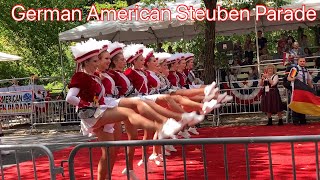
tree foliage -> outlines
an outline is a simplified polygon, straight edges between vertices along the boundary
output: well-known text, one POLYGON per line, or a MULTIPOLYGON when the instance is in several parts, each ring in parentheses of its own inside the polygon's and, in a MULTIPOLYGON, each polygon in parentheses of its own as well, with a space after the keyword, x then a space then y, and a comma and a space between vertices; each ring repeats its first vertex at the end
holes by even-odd
MULTIPOLYGON (((17 4, 21 4, 27 9, 31 8, 35 9, 42 8, 57 8, 61 10, 65 8, 69 9, 82 7, 88 3, 84 0, 76 1, 67 0, 63 1, 59 0, 42 0, 40 1, 20 0, 18 1, 0 1, 0 8, 2 12, 0 15, 0 28, 6 30, 5 32, 1 31, 0 36, 5 38, 5 42, 1 42, 2 46, 8 46, 13 47, 10 53, 13 53, 23 57, 23 61, 19 62, 19 67, 23 68, 23 74, 26 75, 31 72, 36 73, 42 76, 54 76, 58 75, 61 76, 61 67, 59 51, 59 46, 58 33, 65 31, 83 23, 84 22, 42 21, 30 22, 26 20, 17 23, 11 16, 11 9, 17 4)), ((2 76, 10 77, 10 74, 2 74, 2 76)), ((5 50, 7 48, 1 48, 1 50, 5 50)), ((68 64, 73 62, 71 61, 66 63, 68 64)))

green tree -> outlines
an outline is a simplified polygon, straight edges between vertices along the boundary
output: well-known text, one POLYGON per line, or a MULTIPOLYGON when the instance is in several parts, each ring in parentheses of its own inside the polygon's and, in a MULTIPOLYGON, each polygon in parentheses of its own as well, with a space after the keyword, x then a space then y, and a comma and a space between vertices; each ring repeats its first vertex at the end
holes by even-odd
MULTIPOLYGON (((58 35, 59 33, 70 29, 84 23, 84 21, 80 22, 78 21, 74 22, 52 21, 43 21, 43 20, 32 22, 26 20, 19 22, 15 21, 11 16, 11 10, 16 4, 20 4, 24 6, 26 10, 31 8, 35 9, 42 8, 48 8, 69 9, 83 7, 87 4, 86 0, 73 1, 69 0, 62 1, 60 0, 43 0, 39 1, 21 0, 16 1, 0 1, 0 8, 2 12, 0 15, 0 27, 7 30, 5 33, 1 32, 2 36, 6 36, 7 43, 13 46, 16 53, 24 58, 21 62, 21 64, 27 72, 31 72, 39 74, 41 76, 61 76, 61 67, 59 49, 59 44, 58 35)), ((67 67, 74 62, 69 58, 65 57, 67 67)), ((65 44, 63 48, 66 50, 69 44, 65 44)), ((67 71, 73 71, 74 69, 67 69, 67 71)))

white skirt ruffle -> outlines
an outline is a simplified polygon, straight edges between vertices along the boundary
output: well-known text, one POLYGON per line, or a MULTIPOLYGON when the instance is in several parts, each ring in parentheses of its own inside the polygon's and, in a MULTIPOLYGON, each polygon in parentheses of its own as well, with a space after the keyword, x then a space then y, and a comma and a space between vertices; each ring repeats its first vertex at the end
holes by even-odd
MULTIPOLYGON (((81 119, 81 130, 84 136, 88 136, 90 137, 94 135, 93 128, 93 127, 96 123, 102 116, 105 110, 112 108, 117 107, 119 103, 119 99, 117 99, 109 97, 105 97, 105 105, 100 105, 99 109, 98 107, 95 113, 95 117, 91 118, 83 119, 81 119)), ((109 133, 113 133, 114 131, 114 127, 113 129, 114 123, 110 123, 112 124, 108 124, 104 125, 104 127, 103 131, 109 133)))

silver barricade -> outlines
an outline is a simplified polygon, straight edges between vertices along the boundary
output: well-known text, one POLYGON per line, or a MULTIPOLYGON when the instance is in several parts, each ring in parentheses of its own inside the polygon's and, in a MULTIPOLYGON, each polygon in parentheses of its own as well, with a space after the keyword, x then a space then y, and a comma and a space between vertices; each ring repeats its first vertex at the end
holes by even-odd
MULTIPOLYGON (((230 102, 226 103, 220 108, 216 110, 215 109, 215 114, 217 117, 216 122, 216 126, 220 126, 219 125, 221 121, 220 116, 227 115, 243 114, 247 114, 262 113, 261 108, 261 98, 262 88, 264 87, 248 87, 246 88, 239 88, 225 89, 221 89, 220 92, 221 93, 227 92, 227 94, 234 97, 234 99, 230 102), (252 92, 256 93, 252 95, 252 92)), ((280 92, 280 96, 283 103, 287 103, 288 97, 286 89, 280 86, 278 88, 280 92)))
MULTIPOLYGON (((20 180, 21 178, 20 165, 19 167, 20 162, 19 157, 19 153, 29 151, 31 155, 33 166, 34 179, 38 179, 37 173, 36 156, 37 155, 41 155, 43 154, 38 154, 35 152, 39 151, 48 157, 49 162, 49 175, 51 180, 55 180, 57 174, 63 174, 63 168, 61 167, 56 167, 54 163, 54 158, 52 153, 46 146, 42 145, 0 145, 0 151, 6 151, 11 150, 9 151, 14 151, 15 158, 17 171, 17 176, 13 179, 18 179, 20 180)), ((3 157, 1 155, 0 158, 1 174, 2 180, 4 180, 6 175, 4 169, 3 161, 3 157)), ((23 154, 23 158, 27 155, 23 154)))
POLYGON ((40 124, 54 124, 75 123, 79 123, 80 121, 73 105, 71 105, 64 100, 57 100, 53 101, 40 101, 36 102, 18 103, 0 103, 0 106, 13 107, 9 109, 0 111, 0 119, 4 124, 4 126, 11 126, 19 124, 25 124, 30 123, 32 128, 40 124))
MULTIPOLYGON (((228 163, 228 159, 227 150, 228 145, 240 144, 244 146, 245 151, 246 169, 247 179, 250 179, 250 168, 249 151, 248 144, 259 144, 263 143, 268 145, 268 157, 270 173, 270 179, 274 179, 272 158, 271 145, 275 143, 290 143, 291 148, 292 166, 293 171, 292 171, 294 179, 296 179, 295 150, 294 143, 299 142, 311 142, 315 144, 315 151, 316 167, 317 179, 320 179, 319 168, 319 162, 318 143, 320 140, 320 135, 310 135, 306 136, 275 136, 253 137, 243 137, 221 138, 208 138, 164 140, 160 140, 154 141, 155 140, 133 141, 124 141, 102 142, 84 143, 76 146, 71 152, 68 161, 69 170, 69 174, 70 180, 75 180, 75 157, 80 150, 85 149, 89 149, 90 170, 90 177, 86 177, 89 179, 94 179, 93 169, 92 154, 92 148, 99 148, 103 147, 107 148, 107 152, 110 147, 124 147, 126 154, 128 146, 144 147, 148 146, 157 145, 162 146, 162 150, 164 151, 164 145, 175 145, 182 146, 182 156, 184 171, 184 179, 187 179, 186 147, 188 145, 201 145, 201 152, 203 164, 203 168, 204 178, 208 179, 207 167, 206 148, 208 145, 212 145, 216 144, 223 145, 223 154, 225 175, 226 179, 229 179, 228 163)), ((163 159, 163 171, 164 179, 167 179, 168 170, 166 166, 166 158, 164 154, 163 159)), ((144 179, 148 180, 148 174, 146 170, 149 163, 144 163, 144 179)), ((146 153, 145 148, 143 148, 144 160, 146 160, 146 153)), ((126 155, 126 166, 128 170, 128 158, 126 155)), ((107 179, 111 180, 112 176, 108 174, 107 179)), ((129 174, 127 174, 127 179, 129 179, 129 174)), ((82 163, 88 163, 86 161, 82 163)), ((108 154, 108 159, 110 155, 108 154)), ((108 160, 108 165, 110 163, 108 160)))
POLYGON ((55 124, 72 123, 76 123, 80 122, 80 120, 77 115, 75 111, 75 107, 71 105, 64 100, 57 100, 55 101, 51 101, 33 102, 34 112, 33 110, 32 121, 32 126, 34 126, 40 124, 55 124))

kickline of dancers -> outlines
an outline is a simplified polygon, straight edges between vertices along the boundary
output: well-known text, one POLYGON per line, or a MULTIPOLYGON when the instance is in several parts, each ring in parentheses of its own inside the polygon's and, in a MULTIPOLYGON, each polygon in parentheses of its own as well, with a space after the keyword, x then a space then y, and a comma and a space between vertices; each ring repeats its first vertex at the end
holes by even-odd
MULTIPOLYGON (((199 134, 194 126, 203 121, 206 114, 210 113, 213 109, 218 108, 224 103, 233 99, 230 95, 219 93, 219 89, 214 82, 208 85, 199 84, 200 80, 196 78, 192 70, 194 57, 193 53, 178 53, 174 54, 162 53, 157 53, 141 44, 133 44, 127 45, 117 42, 111 42, 106 40, 98 41, 93 38, 70 47, 77 65, 76 72, 72 77, 68 86, 69 90, 65 101, 75 106, 81 122, 81 130, 83 135, 96 136, 99 141, 113 141, 121 139, 122 127, 121 123, 123 123, 129 140, 137 140, 137 128, 145 129, 143 139, 154 139, 177 138, 177 134, 186 138, 190 137, 188 131, 194 134, 199 134)), ((102 148, 102 155, 99 161, 97 179, 101 180, 110 179, 117 153, 117 147, 110 147, 109 152, 109 167, 107 162, 107 148, 102 148)), ((162 152, 160 147, 154 146, 147 162, 143 162, 143 156, 138 165, 140 166, 148 162, 147 171, 152 172, 152 166, 162 166, 162 153, 167 155, 176 150, 173 146, 166 146, 166 151, 162 152)), ((133 159, 135 147, 128 147, 128 171, 126 167, 121 173, 125 175, 128 174, 132 180, 139 180, 134 171, 133 159)))

